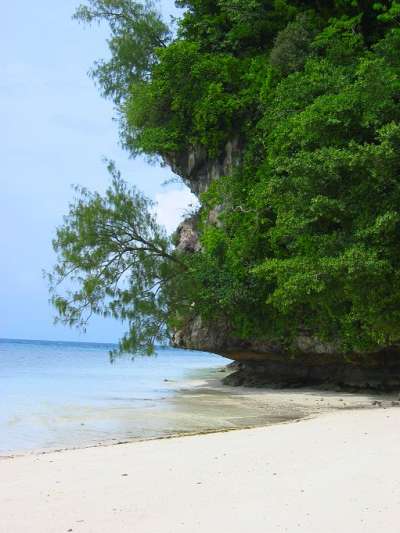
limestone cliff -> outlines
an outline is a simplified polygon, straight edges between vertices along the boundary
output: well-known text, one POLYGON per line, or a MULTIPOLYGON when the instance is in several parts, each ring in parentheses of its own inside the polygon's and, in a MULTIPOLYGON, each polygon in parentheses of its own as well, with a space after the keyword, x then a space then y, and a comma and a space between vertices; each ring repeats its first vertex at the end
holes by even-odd
MULTIPOLYGON (((232 360, 238 362, 237 371, 225 378, 226 384, 258 386, 271 385, 286 386, 325 385, 355 389, 391 390, 400 388, 400 359, 396 348, 375 354, 355 354, 347 359, 338 354, 335 344, 322 342, 305 331, 294 340, 290 347, 266 340, 237 338, 233 334, 228 322, 218 323, 205 323, 199 315, 187 320, 181 329, 173 333, 172 344, 176 347, 213 352, 232 360)), ((227 143, 221 157, 214 160, 208 158, 205 149, 195 148, 186 153, 170 155, 165 160, 197 197, 207 190, 212 181, 231 173, 241 160, 241 146, 238 138, 227 143)), ((177 249, 183 253, 201 253, 201 245, 198 233, 198 214, 193 214, 180 224, 176 231, 177 249)), ((209 214, 209 224, 219 224, 218 212, 224 208, 220 206, 209 214)))
MULTIPOLYGON (((240 339, 233 336, 228 323, 218 324, 205 324, 199 316, 187 321, 182 329, 173 333, 173 344, 178 347, 215 352, 237 361, 252 360, 263 360, 270 354, 285 354, 285 349, 276 343, 251 339, 240 339)), ((221 157, 214 160, 208 159, 206 151, 202 148, 194 148, 188 152, 170 155, 164 159, 183 180, 195 195, 199 196, 207 190, 211 182, 225 175, 229 175, 241 160, 241 143, 237 138, 227 143, 221 157)), ((176 248, 183 253, 197 253, 201 251, 201 247, 197 230, 198 216, 194 214, 184 220, 177 229, 176 234, 177 241, 176 248)), ((296 338, 294 349, 300 353, 309 354, 327 354, 332 355, 335 351, 334 346, 323 343, 305 334, 296 338)), ((218 224, 218 211, 221 207, 211 211, 208 219, 210 224, 218 224)))
MULTIPOLYGON (((207 190, 212 181, 218 179, 222 176, 231 174, 235 166, 241 162, 241 145, 239 139, 234 139, 227 143, 220 157, 215 159, 210 159, 205 149, 201 147, 194 147, 190 151, 178 154, 171 154, 163 159, 171 167, 173 171, 181 177, 184 182, 197 197, 207 190)), ((235 354, 244 341, 233 338, 227 324, 207 324, 198 316, 187 321, 183 328, 173 333, 172 344, 177 347, 213 352, 226 355, 228 351, 235 354)), ((198 215, 194 214, 185 219, 178 227, 176 231, 176 249, 183 253, 197 253, 201 251, 201 246, 197 229, 198 215)), ((218 224, 218 209, 209 214, 209 224, 218 224)))
POLYGON ((219 158, 211 159, 208 157, 206 149, 202 147, 194 147, 190 150, 179 153, 174 153, 164 157, 165 161, 177 175, 181 177, 184 182, 197 197, 201 192, 205 192, 212 181, 224 175, 229 175, 236 164, 240 163, 241 155, 241 144, 240 139, 236 138, 227 143, 219 158))

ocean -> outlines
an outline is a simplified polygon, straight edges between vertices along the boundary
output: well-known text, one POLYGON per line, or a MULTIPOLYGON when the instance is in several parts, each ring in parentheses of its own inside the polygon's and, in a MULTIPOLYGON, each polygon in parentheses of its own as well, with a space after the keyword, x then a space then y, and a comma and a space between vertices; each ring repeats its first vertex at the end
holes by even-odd
POLYGON ((33 451, 79 447, 130 440, 159 437, 193 429, 187 421, 182 428, 182 417, 177 416, 175 398, 185 381, 202 376, 226 364, 226 360, 212 354, 160 347, 154 357, 136 357, 133 361, 128 357, 120 358, 111 365, 108 354, 113 345, 89 343, 15 340, 0 339, 0 456, 33 451))

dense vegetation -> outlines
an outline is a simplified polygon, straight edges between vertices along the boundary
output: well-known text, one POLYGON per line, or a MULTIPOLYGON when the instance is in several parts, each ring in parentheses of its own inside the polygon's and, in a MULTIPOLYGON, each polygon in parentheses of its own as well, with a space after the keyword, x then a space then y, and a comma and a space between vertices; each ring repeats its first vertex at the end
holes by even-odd
POLYGON ((356 0, 177 0, 183 11, 175 33, 169 30, 151 3, 139 4, 131 0, 91 0, 75 14, 82 21, 104 20, 109 21, 111 60, 97 63, 92 73, 104 95, 113 99, 120 119, 122 144, 132 153, 167 159, 201 145, 211 159, 220 155, 227 141, 236 138, 243 147, 241 162, 232 174, 214 182, 203 198, 199 225, 202 253, 179 255, 149 213, 147 202, 136 190, 132 194, 117 176, 105 199, 86 192, 72 208, 54 243, 60 260, 51 280, 53 289, 72 272, 78 274, 68 298, 53 294, 62 321, 73 324, 83 321, 82 311, 110 314, 128 321, 128 332, 120 349, 151 351, 152 344, 195 314, 207 320, 224 320, 238 337, 275 339, 289 346, 300 331, 335 344, 341 353, 374 351, 400 342, 400 2, 356 0), (209 223, 208 212, 217 206, 224 206, 217 225, 209 223))

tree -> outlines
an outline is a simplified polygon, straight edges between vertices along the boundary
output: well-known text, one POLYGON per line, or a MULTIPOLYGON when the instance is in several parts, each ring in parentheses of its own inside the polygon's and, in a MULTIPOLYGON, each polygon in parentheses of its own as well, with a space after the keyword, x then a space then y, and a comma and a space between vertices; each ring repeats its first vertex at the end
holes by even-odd
POLYGON ((279 32, 275 40, 274 46, 271 51, 270 58, 271 65, 278 69, 281 75, 287 75, 298 70, 301 70, 310 54, 311 45, 313 38, 317 32, 318 25, 305 14, 301 13, 294 21, 289 23, 286 28, 279 32))
POLYGON ((53 246, 57 254, 57 264, 48 277, 53 304, 58 312, 58 321, 69 326, 79 326, 84 328, 92 315, 111 316, 127 323, 128 331, 120 343, 119 351, 152 354, 154 342, 160 342, 168 336, 168 308, 177 276, 184 271, 184 265, 173 251, 171 241, 156 221, 152 212, 152 203, 133 187, 129 189, 112 162, 108 165, 113 181, 104 196, 81 188, 77 189, 79 196, 72 204, 62 226, 58 227, 53 246))
POLYGON ((73 18, 84 23, 100 22, 105 21, 109 26, 111 33, 108 43, 112 58, 108 61, 101 60, 96 63, 92 71, 92 76, 99 84, 104 96, 112 98, 117 105, 121 104, 125 99, 133 84, 147 80, 151 74, 152 67, 157 61, 157 49, 167 46, 171 39, 171 32, 156 10, 152 1, 138 2, 131 0, 89 0, 87 4, 79 6, 73 18))

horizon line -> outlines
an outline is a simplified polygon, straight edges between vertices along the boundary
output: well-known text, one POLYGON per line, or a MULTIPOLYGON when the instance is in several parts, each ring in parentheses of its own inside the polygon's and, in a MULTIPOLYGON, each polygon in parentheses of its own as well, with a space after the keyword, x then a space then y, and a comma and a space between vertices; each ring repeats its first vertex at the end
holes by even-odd
POLYGON ((3 341, 10 342, 8 341, 17 342, 28 342, 57 343, 80 344, 89 344, 110 345, 117 345, 118 343, 114 341, 113 342, 87 341, 78 341, 66 340, 44 339, 32 339, 20 338, 0 337, 0 342, 5 342, 3 341))

